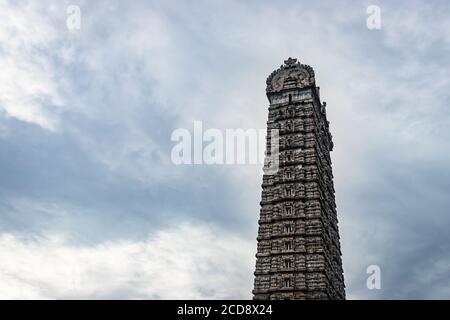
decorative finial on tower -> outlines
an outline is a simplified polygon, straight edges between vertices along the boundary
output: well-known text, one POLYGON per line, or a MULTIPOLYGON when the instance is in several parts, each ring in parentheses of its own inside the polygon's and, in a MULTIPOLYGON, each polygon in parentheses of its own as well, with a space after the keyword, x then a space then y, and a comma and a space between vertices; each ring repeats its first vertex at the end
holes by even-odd
POLYGON ((284 62, 286 66, 291 66, 296 64, 297 63, 297 59, 295 58, 293 58, 289 57, 288 59, 284 61, 284 62))

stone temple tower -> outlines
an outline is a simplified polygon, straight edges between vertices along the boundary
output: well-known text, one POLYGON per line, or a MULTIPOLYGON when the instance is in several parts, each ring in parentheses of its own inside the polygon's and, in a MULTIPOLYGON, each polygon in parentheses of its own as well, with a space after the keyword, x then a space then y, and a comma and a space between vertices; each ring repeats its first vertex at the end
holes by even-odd
POLYGON ((319 89, 315 84, 314 70, 309 66, 301 64, 295 59, 290 58, 268 77, 266 91, 269 102, 268 133, 262 191, 254 288, 254 299, 345 299, 345 288, 343 274, 330 152, 334 148, 326 115, 326 104, 320 102, 319 89), (270 132, 279 132, 275 140, 270 132), (277 169, 272 167, 277 162, 277 169))

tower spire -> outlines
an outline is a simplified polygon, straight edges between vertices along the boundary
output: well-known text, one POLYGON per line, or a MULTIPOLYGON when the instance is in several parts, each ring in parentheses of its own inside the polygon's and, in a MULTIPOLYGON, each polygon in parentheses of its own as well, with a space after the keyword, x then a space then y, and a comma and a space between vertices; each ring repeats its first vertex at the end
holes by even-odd
POLYGON ((279 142, 279 170, 264 171, 258 237, 257 257, 254 288, 254 299, 345 299, 345 290, 338 230, 333 180, 330 155, 333 145, 324 107, 321 103, 313 69, 309 66, 299 63, 296 59, 288 58, 281 67, 271 73, 266 82, 267 86, 266 91, 269 101, 268 130, 278 130, 279 141, 271 141, 271 134, 267 135, 268 155, 271 144, 279 142))

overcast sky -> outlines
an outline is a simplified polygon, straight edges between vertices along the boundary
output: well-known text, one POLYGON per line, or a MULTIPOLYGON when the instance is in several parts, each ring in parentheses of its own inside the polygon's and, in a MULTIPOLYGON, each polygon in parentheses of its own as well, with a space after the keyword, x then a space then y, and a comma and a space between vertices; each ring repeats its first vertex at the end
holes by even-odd
POLYGON ((179 127, 192 130, 193 120, 201 120, 205 128, 265 129, 268 103, 265 94, 265 78, 290 55, 313 67, 327 108, 335 146, 332 156, 347 295, 348 299, 407 298, 450 298, 450 2, 444 1, 331 1, 318 3, 311 1, 0 1, 0 298, 251 298, 261 186, 260 167, 256 165, 174 166, 170 157, 172 147, 171 132, 179 127), (381 30, 368 30, 366 8, 373 3, 381 8, 381 30), (367 266, 378 265, 381 269, 381 290, 367 290, 367 266), (81 29, 69 30, 66 24, 68 5, 81 7, 81 29))

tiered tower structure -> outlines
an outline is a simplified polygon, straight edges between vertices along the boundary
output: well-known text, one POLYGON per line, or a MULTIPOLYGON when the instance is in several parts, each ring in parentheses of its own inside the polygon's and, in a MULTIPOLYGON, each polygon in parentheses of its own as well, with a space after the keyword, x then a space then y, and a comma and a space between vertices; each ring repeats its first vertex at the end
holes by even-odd
POLYGON ((312 67, 300 63, 295 59, 290 58, 268 77, 266 92, 270 104, 269 109, 266 160, 263 177, 261 206, 259 223, 256 270, 253 294, 255 299, 345 299, 345 292, 334 190, 330 153, 333 148, 333 144, 326 115, 326 104, 320 101, 319 88, 315 84, 315 76, 312 67), (273 129, 279 133, 277 141, 273 140, 273 129), (278 148, 274 148, 274 143, 278 143, 278 148), (271 161, 277 156, 279 161, 271 161), (277 162, 277 168, 271 167, 277 162))

